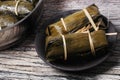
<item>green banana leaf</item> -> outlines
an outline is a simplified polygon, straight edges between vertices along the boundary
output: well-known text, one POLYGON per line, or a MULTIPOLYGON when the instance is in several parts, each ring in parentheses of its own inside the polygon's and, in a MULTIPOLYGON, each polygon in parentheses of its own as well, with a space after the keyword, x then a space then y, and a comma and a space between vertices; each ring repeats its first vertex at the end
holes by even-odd
MULTIPOLYGON (((71 33, 73 34, 68 34, 64 35, 65 37, 67 49, 68 60, 73 57, 77 56, 77 57, 79 56, 86 55, 86 53, 91 52, 90 44, 88 36, 88 33, 71 33)), ((48 61, 54 60, 52 61, 54 61, 59 59, 64 60, 64 54, 63 41, 61 36, 59 35, 57 36, 48 36, 46 39, 46 57, 48 61)), ((95 31, 91 32, 91 34, 92 40, 96 51, 97 49, 102 50, 99 48, 106 48, 108 44, 106 37, 105 32, 104 30, 97 30, 99 31, 95 31)), ((92 55, 91 53, 90 55, 92 55)))
MULTIPOLYGON (((24 16, 32 11, 34 7, 33 7, 32 3, 28 2, 29 1, 23 2, 25 1, 21 1, 18 5, 18 7, 17 11, 19 15, 20 16, 24 17, 24 16)), ((15 8, 16 2, 14 1, 4 1, 0 2, 0 12, 11 12, 15 14, 15 8)))
POLYGON ((4 28, 13 26, 18 20, 15 16, 6 14, 0 14, 0 28, 3 29, 4 28))
MULTIPOLYGON (((64 18, 64 21, 66 25, 67 29, 67 30, 66 32, 61 21, 58 21, 54 23, 49 25, 47 31, 46 29, 46 34, 56 36, 54 35, 58 35, 58 33, 54 27, 57 26, 61 27, 62 31, 63 34, 74 31, 82 27, 88 23, 89 23, 88 19, 83 11, 84 10, 79 10, 81 11, 78 11, 72 14, 67 16, 67 17, 64 18)), ((94 20, 100 16, 100 13, 97 6, 93 4, 94 5, 91 5, 86 8, 90 14, 93 19, 94 20)))

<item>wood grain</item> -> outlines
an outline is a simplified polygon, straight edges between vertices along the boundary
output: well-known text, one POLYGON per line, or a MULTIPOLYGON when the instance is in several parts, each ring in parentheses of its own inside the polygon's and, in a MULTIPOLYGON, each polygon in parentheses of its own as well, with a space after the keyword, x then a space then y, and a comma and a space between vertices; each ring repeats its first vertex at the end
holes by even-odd
MULTIPOLYGON (((57 70, 49 66, 42 61, 38 56, 35 50, 34 40, 35 36, 36 35, 31 35, 31 36, 21 43, 7 50, 3 51, 0 52, 0 80, 119 80, 120 78, 120 52, 119 48, 120 46, 120 42, 118 41, 115 46, 117 46, 112 50, 114 51, 112 55, 111 53, 111 56, 101 64, 91 69, 85 71, 79 72, 65 72, 57 70)), ((107 17, 115 26, 120 27, 120 0, 46 0, 45 3, 44 7, 43 16, 41 19, 42 20, 40 24, 41 24, 46 20, 59 13, 60 12, 64 11, 77 9, 81 9, 91 4, 95 3, 99 8, 101 13, 107 17)))

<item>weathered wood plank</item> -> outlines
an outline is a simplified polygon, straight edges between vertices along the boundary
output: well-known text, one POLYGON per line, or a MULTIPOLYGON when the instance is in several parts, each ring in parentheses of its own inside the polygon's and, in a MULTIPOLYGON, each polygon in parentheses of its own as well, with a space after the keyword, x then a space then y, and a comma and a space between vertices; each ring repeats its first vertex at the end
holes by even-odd
MULTIPOLYGON (((38 56, 35 50, 34 40, 35 36, 35 34, 34 34, 20 44, 14 47, 7 50, 3 51, 0 52, 0 80, 119 80, 120 78, 120 54, 119 56, 120 51, 118 47, 120 47, 120 44, 116 44, 116 47, 113 49, 115 50, 113 54, 111 54, 111 56, 101 64, 93 68, 86 71, 78 72, 65 72, 57 70, 49 66, 42 61, 38 56)), ((60 12, 65 11, 77 9, 81 9, 91 4, 95 3, 99 8, 101 13, 107 17, 115 26, 119 27, 120 25, 120 9, 119 11, 120 5, 120 0, 47 0, 45 1, 43 17, 41 20, 42 20, 42 23, 46 20, 52 16, 52 17, 60 12)))
MULTIPOLYGON (((42 74, 37 72, 41 72, 41 71, 45 73, 43 74, 47 74, 49 72, 55 72, 50 74, 55 75, 60 75, 64 74, 62 72, 58 74, 57 74, 58 72, 46 64, 40 59, 37 56, 36 52, 32 51, 34 52, 30 51, 25 52, 17 51, 10 51, 12 52, 8 52, 10 53, 8 54, 4 52, 3 51, 0 55, 0 71, 6 71, 15 72, 22 73, 35 74, 39 74, 37 75, 42 74)), ((91 72, 97 74, 104 72, 104 74, 112 74, 117 75, 115 74, 120 74, 120 69, 119 71, 120 67, 119 68, 120 64, 120 56, 117 56, 120 54, 113 54, 114 56, 109 57, 105 62, 98 66, 90 70, 87 74, 91 72)))

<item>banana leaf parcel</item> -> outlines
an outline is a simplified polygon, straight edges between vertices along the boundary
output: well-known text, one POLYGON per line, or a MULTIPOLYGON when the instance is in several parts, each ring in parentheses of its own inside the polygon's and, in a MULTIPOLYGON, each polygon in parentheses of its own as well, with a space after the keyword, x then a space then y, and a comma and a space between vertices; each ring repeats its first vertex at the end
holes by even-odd
MULTIPOLYGON (((72 58, 77 57, 81 55, 86 55, 87 52, 91 52, 90 44, 89 40, 88 33, 71 33, 73 34, 68 34, 64 35, 65 37, 66 42, 67 54, 68 58, 67 56, 68 61, 71 57, 72 58)), ((48 36, 46 39, 46 56, 47 60, 51 61, 60 60, 58 59, 63 60, 64 60, 64 54, 63 41, 61 36, 59 35, 57 36, 48 36)), ((102 50, 99 48, 106 48, 108 44, 107 40, 106 39, 105 31, 103 30, 97 30, 99 31, 95 31, 91 32, 91 36, 94 46, 96 52, 97 49, 102 50)), ((92 53, 91 54, 92 56, 92 53)))
MULTIPOLYGON (((64 21, 66 25, 67 29, 67 31, 65 30, 63 25, 61 21, 59 21, 49 25, 47 31, 46 29, 46 34, 49 35, 53 35, 54 36, 58 35, 58 33, 55 29, 54 27, 57 26, 61 27, 62 31, 62 34, 65 34, 69 32, 74 32, 84 26, 88 24, 89 22, 83 10, 81 10, 76 12, 72 14, 71 14, 64 18, 64 21)), ((100 13, 97 6, 93 4, 94 5, 91 5, 86 8, 91 16, 93 20, 98 19, 98 18, 100 15, 100 13)))
POLYGON ((20 1, 18 5, 19 6, 16 6, 16 1, 4 1, 0 2, 0 12, 10 12, 15 14, 15 8, 17 7, 17 12, 19 15, 20 16, 24 16, 32 11, 34 7, 33 7, 32 3, 31 3, 27 1, 20 1))

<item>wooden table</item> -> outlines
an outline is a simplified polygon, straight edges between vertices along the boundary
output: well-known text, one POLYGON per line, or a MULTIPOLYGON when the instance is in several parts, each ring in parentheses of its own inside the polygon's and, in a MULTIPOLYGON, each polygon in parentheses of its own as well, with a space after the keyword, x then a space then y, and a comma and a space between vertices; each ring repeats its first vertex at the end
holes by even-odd
MULTIPOLYGON (((73 80, 120 80, 120 50, 116 48, 119 47, 120 47, 120 44, 117 44, 115 49, 116 51, 106 60, 101 64, 97 66, 86 71, 78 72, 65 72, 57 70, 49 66, 42 61, 38 56, 35 50, 34 40, 35 36, 36 35, 32 35, 24 41, 19 45, 4 51, 1 51, 0 54, 0 80, 70 80, 68 79, 73 80)), ((120 0, 46 0, 45 2, 43 15, 42 22, 43 22, 49 18, 59 13, 60 12, 69 10, 80 9, 84 8, 89 5, 93 3, 95 3, 99 8, 101 13, 107 17, 115 26, 120 27, 120 0)))

